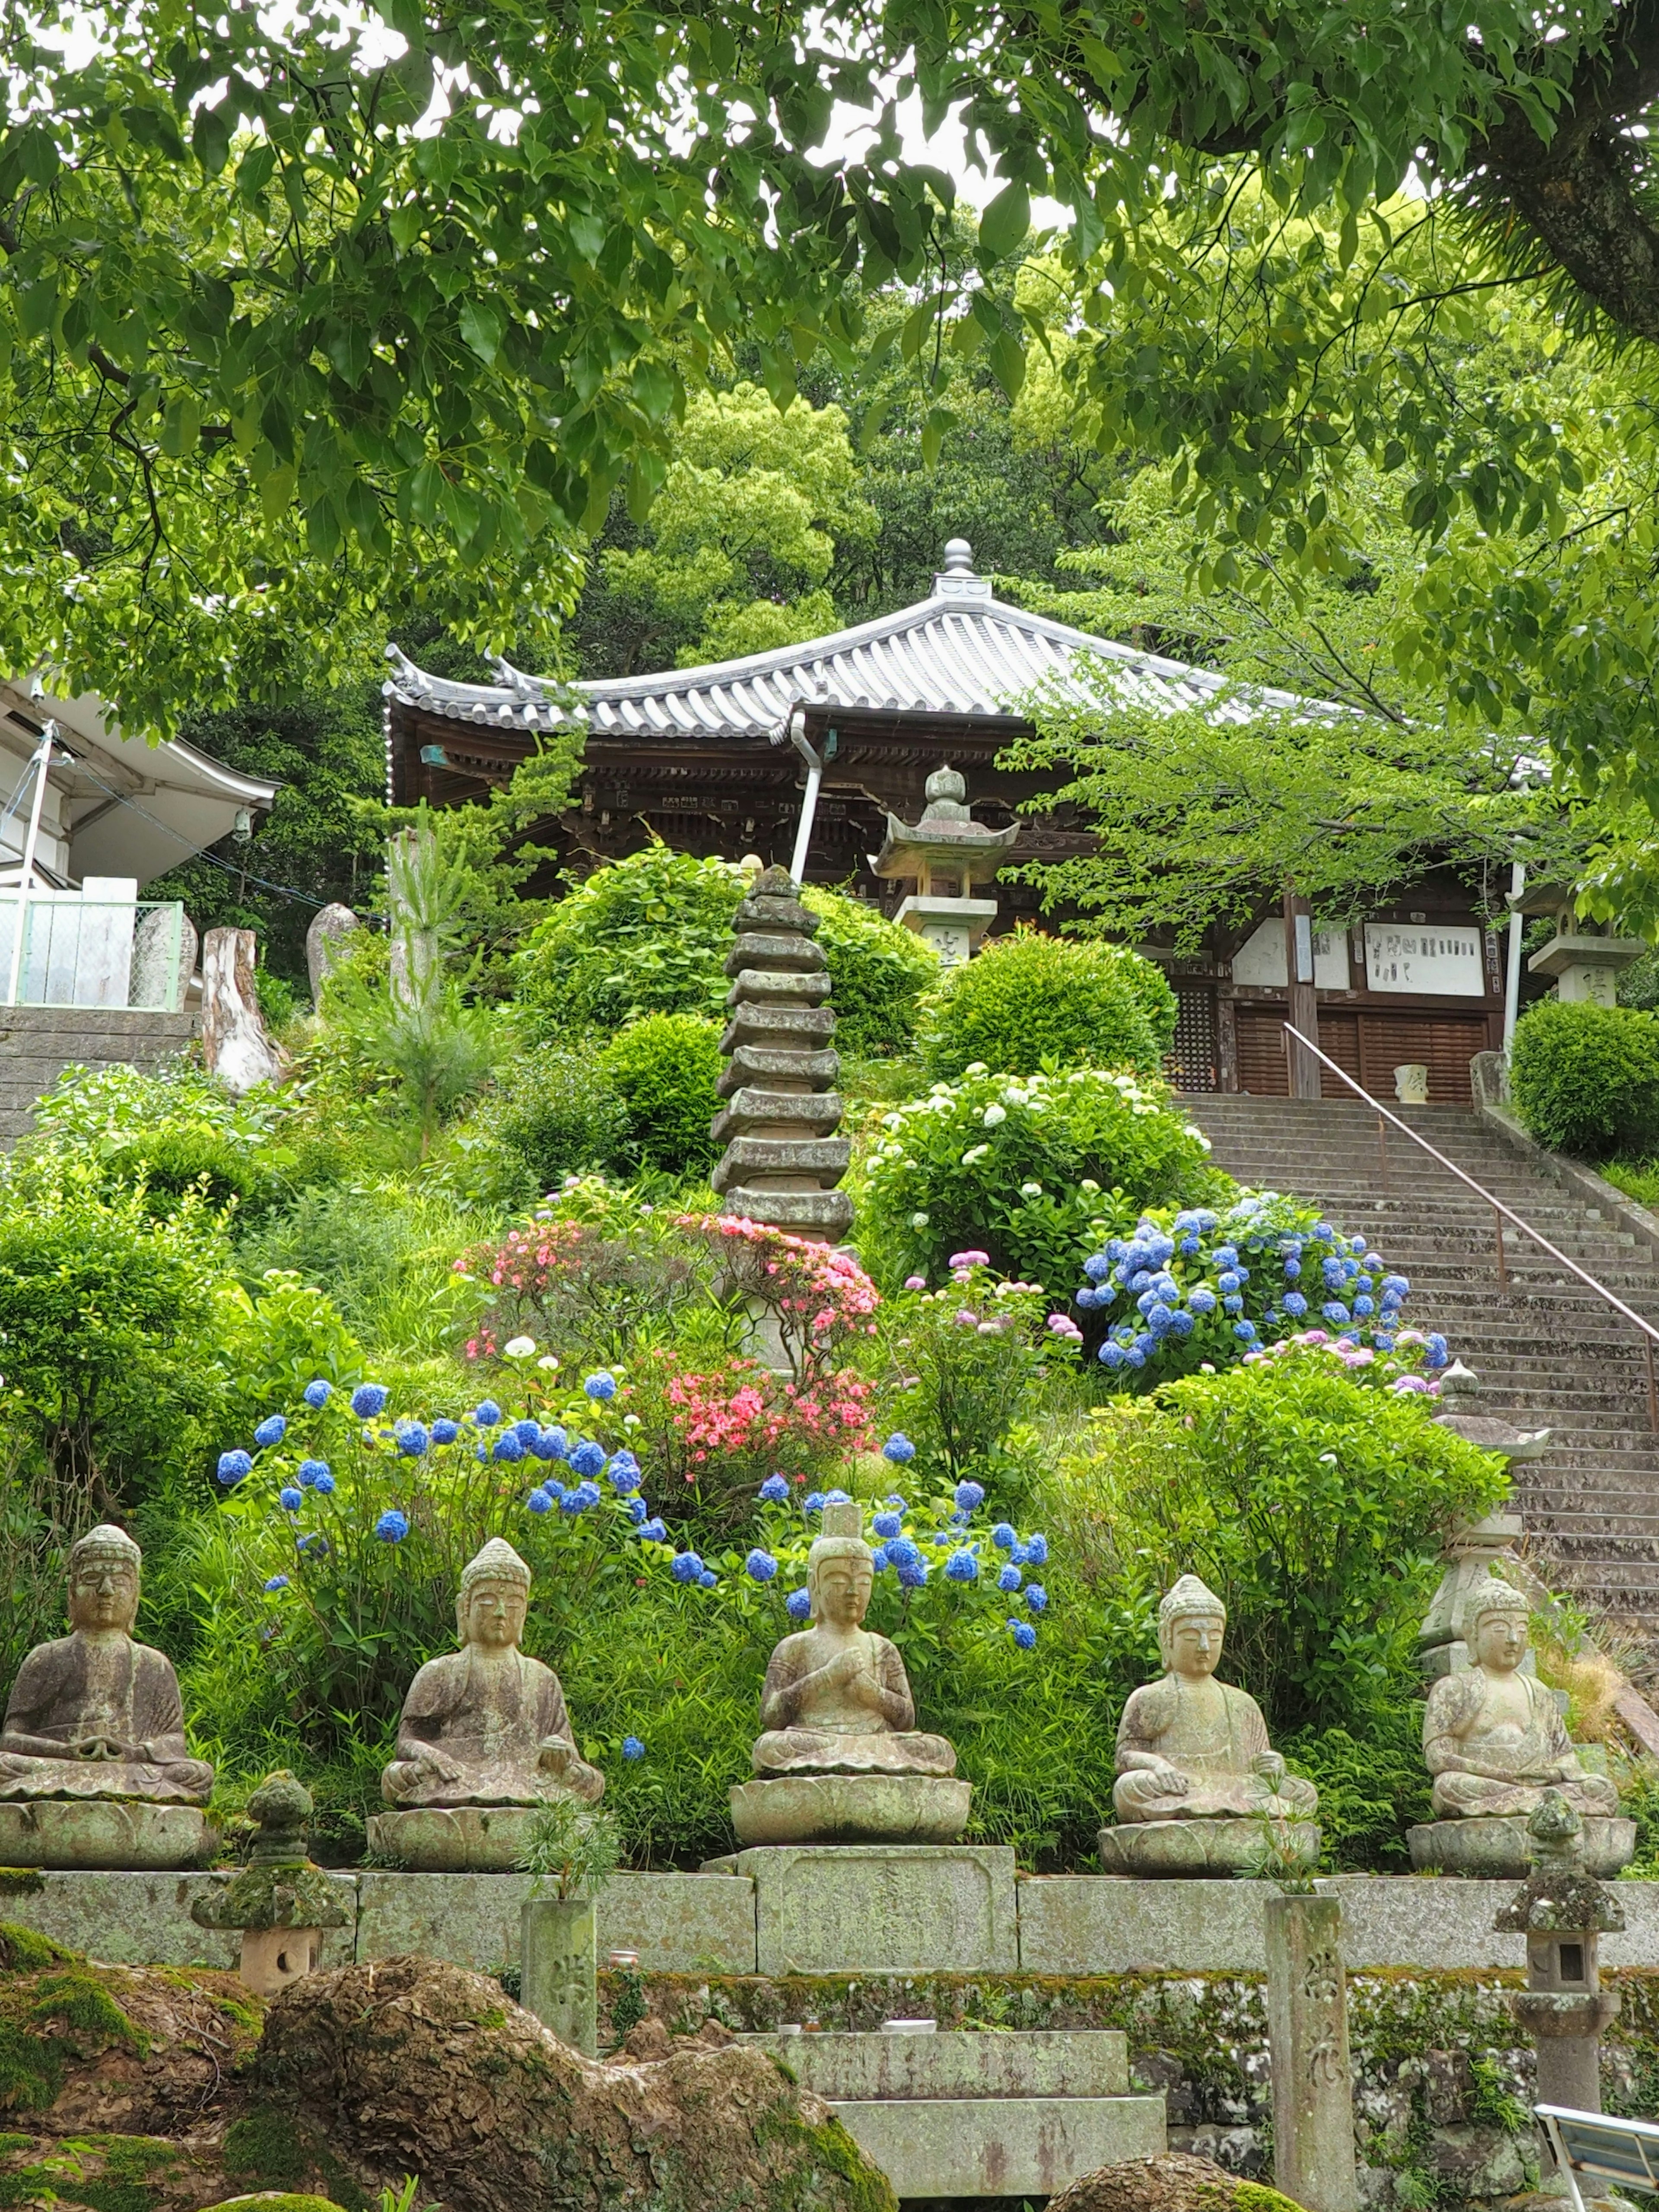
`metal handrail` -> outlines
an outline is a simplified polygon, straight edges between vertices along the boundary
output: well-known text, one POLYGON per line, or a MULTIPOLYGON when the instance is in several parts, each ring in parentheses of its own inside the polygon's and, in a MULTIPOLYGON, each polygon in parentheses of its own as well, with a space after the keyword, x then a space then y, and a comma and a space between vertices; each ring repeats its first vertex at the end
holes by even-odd
POLYGON ((1409 1125, 1394 1115, 1288 1021, 1281 1024, 1288 1036, 1334 1075, 1377 1115, 1382 1186, 1388 1188, 1387 1127, 1391 1124, 1491 1207, 1494 1216, 1498 1287, 1505 1291, 1509 1285, 1503 1226, 1506 1219, 1642 1333, 1650 1427, 1659 1434, 1659 1378, 1656 1377, 1655 1346, 1659 1343, 1659 1331, 1452 1161, 1449 1160, 1409 1125))

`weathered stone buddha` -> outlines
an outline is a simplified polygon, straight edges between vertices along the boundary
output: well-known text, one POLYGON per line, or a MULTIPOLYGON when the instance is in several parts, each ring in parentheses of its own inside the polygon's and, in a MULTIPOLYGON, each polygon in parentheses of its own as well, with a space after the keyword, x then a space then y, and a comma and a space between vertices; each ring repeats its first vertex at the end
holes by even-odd
POLYGON ((1407 1832, 1414 1865, 1522 1877, 1529 1863, 1525 1822, 1553 1789, 1583 1819, 1586 1864, 1595 1875, 1615 1873, 1634 1854, 1634 1823, 1617 1819, 1617 1791, 1607 1777, 1586 1771, 1571 1741, 1554 1694, 1522 1666, 1528 1651, 1529 1604, 1522 1591, 1492 1576, 1466 1600, 1462 1626, 1472 1663, 1437 1679, 1430 1691, 1423 1725, 1424 1758, 1433 1781, 1431 1801, 1436 1819, 1407 1832))
POLYGON ((860 1535, 860 1509, 855 1504, 827 1505, 807 1562, 812 1626, 779 1642, 771 1656, 762 1695, 763 1733, 752 1750, 757 1780, 731 1789, 733 1822, 741 1844, 879 1839, 903 1842, 949 1842, 958 1838, 966 1821, 972 1786, 954 1778, 956 1751, 945 1739, 915 1730, 915 1705, 902 1660, 891 1642, 862 1626, 873 1588, 873 1554, 860 1535))
POLYGON ((1317 1859, 1322 1837, 1313 1820, 1318 1801, 1315 1784, 1287 1773, 1284 1759, 1272 1750, 1261 1712, 1247 1692, 1214 1680, 1227 1618, 1223 1602, 1195 1576, 1186 1575, 1167 1593, 1159 1607, 1159 1645, 1168 1673, 1158 1681, 1136 1689, 1126 1705, 1118 1731, 1114 1803, 1120 1826, 1100 1831, 1101 1863, 1106 1872, 1145 1875, 1220 1874, 1249 1869, 1260 1860, 1264 1843, 1263 1817, 1285 1825, 1281 1839, 1301 1858, 1317 1859))
POLYGON ((523 1849, 532 1808, 561 1796, 597 1802, 605 1789, 604 1777, 577 1753, 559 1680, 547 1666, 520 1651, 531 1581, 530 1569, 508 1543, 491 1539, 463 1571, 457 1607, 460 1650, 430 1661, 418 1671, 404 1700, 395 1758, 382 1773, 382 1795, 395 1811, 370 1821, 370 1843, 378 1854, 413 1868, 446 1869, 513 1867, 523 1849))
POLYGON ((195 1863, 206 1838, 200 1810, 214 1787, 214 1769, 189 1753, 177 1676, 166 1656, 131 1638, 139 1601, 142 1553, 121 1528, 102 1524, 70 1547, 68 1584, 69 1635, 31 1651, 13 1685, 0 1737, 0 1863, 59 1867, 173 1868, 195 1863))

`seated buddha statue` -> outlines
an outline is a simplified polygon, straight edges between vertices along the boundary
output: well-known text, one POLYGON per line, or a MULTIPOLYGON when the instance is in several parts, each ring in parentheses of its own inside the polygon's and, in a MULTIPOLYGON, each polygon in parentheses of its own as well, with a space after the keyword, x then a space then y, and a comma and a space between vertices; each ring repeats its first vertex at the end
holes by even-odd
POLYGON ((125 1800, 183 1808, 206 1802, 215 1781, 213 1768, 189 1753, 177 1675, 166 1656, 131 1638, 139 1601, 142 1555, 139 1547, 117 1526, 99 1525, 80 1539, 69 1553, 68 1637, 36 1647, 25 1660, 11 1691, 0 1736, 0 1800, 125 1800))
POLYGON ((1423 1725, 1424 1759, 1433 1779, 1432 1806, 1438 1820, 1477 1816, 1524 1820, 1538 1809, 1547 1789, 1554 1789, 1580 1814, 1610 1816, 1617 1814, 1617 1792, 1612 1782, 1582 1767, 1554 1698, 1534 1674, 1522 1671, 1528 1641, 1529 1602, 1521 1591, 1493 1576, 1473 1591, 1464 1609, 1464 1637, 1474 1663, 1439 1678, 1430 1691, 1423 1725))
POLYGON ((1242 1869, 1261 1856, 1263 1818, 1298 1824, 1297 1854, 1316 1858, 1321 1839, 1310 1825, 1319 1802, 1315 1784, 1288 1773, 1283 1758, 1272 1750, 1261 1711, 1245 1691, 1214 1680, 1227 1620, 1224 1604, 1197 1577, 1181 1577, 1160 1603, 1158 1622, 1160 1652, 1168 1671, 1160 1680, 1134 1690, 1126 1705, 1118 1729, 1114 1805, 1121 1827, 1101 1831, 1102 1864, 1109 1871, 1201 1873, 1242 1869), (1137 1837, 1139 1828, 1167 1823, 1205 1824, 1188 1832, 1137 1837))
POLYGON ((965 1824, 969 1784, 953 1781, 957 1754, 947 1739, 915 1729, 915 1704, 902 1659, 892 1642, 862 1626, 873 1590, 873 1554, 859 1533, 860 1509, 855 1504, 829 1504, 807 1559, 811 1626, 779 1641, 771 1656, 760 1701, 763 1731, 752 1749, 756 1783, 734 1787, 732 1801, 740 1839, 748 1842, 835 1838, 836 1833, 951 1841, 965 1824), (818 1808, 805 1831, 795 1826, 792 1807, 818 1808), (844 1786, 866 1783, 893 1784, 885 1791, 844 1786), (770 1824, 780 1818, 792 1824, 788 1836, 770 1824), (826 1788, 788 1790, 795 1783, 826 1788))
POLYGON ((530 1569, 508 1543, 498 1538, 489 1540, 463 1571, 457 1607, 460 1650, 428 1662, 415 1676, 403 1705, 395 1758, 382 1773, 382 1795, 394 1808, 532 1807, 563 1796, 596 1803, 605 1792, 605 1777, 578 1756, 559 1679, 546 1665, 520 1651, 531 1581, 530 1569))

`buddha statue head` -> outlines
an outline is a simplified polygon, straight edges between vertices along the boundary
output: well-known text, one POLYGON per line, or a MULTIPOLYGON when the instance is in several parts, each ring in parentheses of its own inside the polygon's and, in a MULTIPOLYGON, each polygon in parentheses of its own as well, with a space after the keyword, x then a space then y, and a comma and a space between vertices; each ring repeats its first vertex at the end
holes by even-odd
POLYGON ((847 1628, 861 1625, 873 1588, 873 1555, 860 1534, 861 1512, 857 1504, 833 1504, 823 1508, 822 1533, 814 1540, 808 1555, 807 1582, 812 1620, 847 1628))
POLYGON ((525 1626, 532 1576, 528 1565, 505 1539, 490 1539, 462 1571, 457 1602, 458 1632, 464 1644, 493 1650, 518 1645, 525 1626))
POLYGON ((100 1524, 72 1545, 69 1554, 68 1612, 72 1631, 131 1634, 136 1620, 139 1598, 142 1554, 139 1547, 123 1530, 111 1524, 100 1524))
POLYGON ((1220 1657, 1226 1617, 1224 1604, 1196 1575, 1182 1575, 1161 1601, 1158 1616, 1159 1649, 1165 1668, 1188 1679, 1202 1679, 1212 1674, 1220 1657))
POLYGON ((1530 1606, 1524 1594, 1514 1586, 1490 1575, 1483 1583, 1477 1584, 1466 1601, 1463 1614, 1464 1638, 1472 1662, 1497 1673, 1511 1674, 1521 1665, 1528 1648, 1530 1606))

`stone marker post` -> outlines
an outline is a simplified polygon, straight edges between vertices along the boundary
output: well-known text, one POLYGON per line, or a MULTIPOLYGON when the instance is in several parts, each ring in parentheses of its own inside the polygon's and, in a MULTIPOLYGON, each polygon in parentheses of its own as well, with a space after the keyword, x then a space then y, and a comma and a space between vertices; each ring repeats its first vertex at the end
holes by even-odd
MULTIPOLYGON (((1533 2036, 1537 2053, 1537 2102, 1596 2113, 1601 2110, 1599 2058, 1600 2037, 1620 2009, 1620 1996, 1600 1989, 1597 1954, 1599 1934, 1625 1929, 1625 1913, 1613 1892, 1585 1871, 1582 1819, 1560 1792, 1549 1789, 1526 1825, 1534 1872, 1495 1918, 1495 1929, 1526 1936, 1528 1988, 1506 2000, 1519 2023, 1533 2036)), ((1553 2160, 1547 2136, 1540 2129, 1541 2159, 1547 2173, 1553 2160)))
POLYGON ((1358 2212, 1345 1976, 1340 1948, 1341 1911, 1338 1899, 1310 1893, 1270 1894, 1266 1907, 1267 1985, 1276 2188, 1310 2212, 1358 2212))
POLYGON ((521 1916, 520 2003, 559 2039, 591 2057, 597 2057, 598 2019, 595 1911, 592 1899, 532 1899, 523 1905, 521 1916))
POLYGON ((240 1096, 258 1083, 281 1081, 283 1060, 266 1033, 258 1010, 254 977, 257 939, 253 932, 221 927, 207 932, 203 948, 202 1042, 204 1064, 233 1093, 240 1096))

